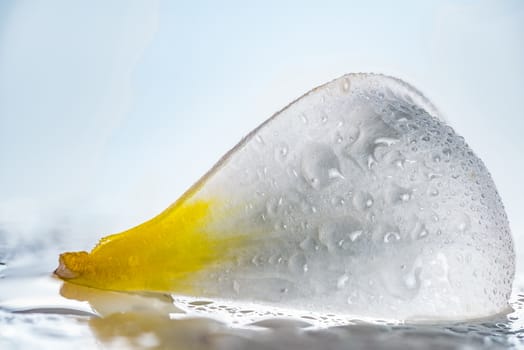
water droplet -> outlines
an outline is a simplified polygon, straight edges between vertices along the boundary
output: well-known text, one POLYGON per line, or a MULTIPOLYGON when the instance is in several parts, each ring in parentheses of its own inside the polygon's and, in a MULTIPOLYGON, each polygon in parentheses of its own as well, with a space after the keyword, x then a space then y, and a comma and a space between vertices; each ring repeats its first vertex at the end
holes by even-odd
POLYGON ((379 137, 375 139, 374 144, 377 145, 391 146, 399 141, 397 138, 385 137, 379 137))
POLYGON ((410 200, 411 196, 409 193, 402 193, 400 196, 400 200, 404 202, 406 202, 410 200))
POLYGON ((277 231, 286 231, 287 229, 288 228, 286 223, 282 221, 276 221, 274 224, 274 229, 277 231))
POLYGON ((258 255, 256 255, 251 259, 251 263, 256 266, 259 266, 261 263, 260 259, 258 255))
POLYGON ((363 192, 361 191, 357 191, 353 197, 353 205, 359 210, 364 210, 368 209, 372 207, 374 202, 372 196, 368 193, 363 192))
POLYGON ((346 132, 347 136, 348 146, 350 146, 359 138, 361 131, 359 127, 357 126, 351 125, 347 127, 346 132))
POLYGON ((350 80, 348 78, 344 78, 342 81, 342 91, 346 93, 349 92, 350 88, 350 80))
POLYGON ((399 241, 401 237, 400 237, 399 233, 395 232, 388 232, 384 235, 384 239, 383 239, 385 243, 389 243, 399 241))
POLYGON ((347 246, 345 240, 349 237, 349 241, 353 241, 350 233, 353 233, 354 239, 358 238, 358 231, 361 231, 361 224, 357 221, 350 217, 345 217, 326 223, 319 227, 318 233, 319 241, 328 248, 328 250, 332 252, 346 245, 347 250, 347 246))
POLYGON ((344 179, 344 177, 341 173, 337 168, 332 168, 328 170, 328 175, 330 179, 344 179))
POLYGON ((340 170, 339 160, 330 146, 322 144, 314 143, 306 146, 302 158, 302 165, 301 163, 303 178, 315 189, 321 189, 327 186, 337 179, 345 179, 340 170))
POLYGON ((376 164, 376 160, 372 154, 370 154, 369 156, 368 154, 367 161, 367 165, 368 169, 372 169, 372 167, 376 164))
POLYGON ((314 188, 317 189, 320 187, 319 184, 319 179, 315 177, 311 177, 309 180, 310 185, 314 188))
POLYGON ((464 232, 470 229, 471 227, 471 221, 468 215, 467 214, 458 212, 459 213, 455 213, 454 217, 450 218, 449 219, 453 226, 452 228, 456 230, 458 229, 460 232, 464 232))
POLYGON ((302 253, 294 253, 289 260, 289 267, 292 272, 297 273, 302 273, 307 272, 308 269, 307 265, 307 261, 305 255, 302 253))
POLYGON ((339 289, 343 289, 346 285, 349 279, 349 276, 346 274, 344 274, 340 276, 337 281, 337 288, 339 289))
POLYGON ((271 258, 268 259, 268 263, 273 265, 277 264, 280 258, 281 258, 280 255, 277 255, 275 254, 269 257, 271 258))
POLYGON ((289 150, 287 145, 283 144, 282 144, 276 148, 275 151, 275 159, 280 162, 284 162, 285 161, 287 156, 288 156, 288 152, 289 150))
POLYGON ((464 231, 468 228, 468 224, 465 222, 461 222, 460 224, 459 222, 458 229, 463 232, 464 231))
POLYGON ((349 236, 351 241, 351 242, 355 242, 362 234, 363 232, 362 230, 359 230, 351 232, 349 236))
POLYGON ((300 117, 301 121, 305 124, 309 123, 308 122, 308 121, 307 117, 303 114, 301 114, 300 117))
POLYGON ((317 244, 315 240, 310 237, 306 237, 299 245, 302 250, 309 252, 316 250, 317 244))
POLYGON ((340 207, 344 206, 345 202, 344 198, 340 196, 335 196, 331 201, 332 205, 337 206, 335 207, 340 207))
POLYGON ((404 282, 407 288, 411 290, 417 289, 420 288, 421 283, 420 276, 422 268, 420 266, 416 266, 403 277, 404 282))

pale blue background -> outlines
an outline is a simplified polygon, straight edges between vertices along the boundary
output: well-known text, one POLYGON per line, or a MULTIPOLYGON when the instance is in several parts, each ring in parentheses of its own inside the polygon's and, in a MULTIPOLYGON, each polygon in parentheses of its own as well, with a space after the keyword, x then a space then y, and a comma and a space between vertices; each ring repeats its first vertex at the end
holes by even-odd
POLYGON ((169 205, 240 138, 280 108, 313 87, 349 72, 381 72, 399 77, 415 85, 431 99, 489 167, 506 206, 520 251, 524 252, 523 136, 524 68, 524 1, 293 1, 265 1, 249 6, 245 1, 194 1, 185 3, 173 1, 20 1, 4 0, 0 2, 0 228, 8 240, 43 243, 50 237, 76 249, 86 249, 104 234, 124 229, 147 219, 169 205))

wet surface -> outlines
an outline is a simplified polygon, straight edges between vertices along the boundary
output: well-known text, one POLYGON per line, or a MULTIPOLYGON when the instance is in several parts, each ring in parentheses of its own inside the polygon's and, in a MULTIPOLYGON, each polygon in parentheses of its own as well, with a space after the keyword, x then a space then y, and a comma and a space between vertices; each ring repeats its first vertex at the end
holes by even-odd
POLYGON ((0 294, 0 348, 5 349, 50 348, 57 349, 73 348, 186 349, 419 349, 498 349, 523 347, 524 329, 524 289, 517 287, 511 301, 512 312, 481 321, 432 324, 412 324, 394 323, 378 320, 362 320, 338 317, 334 315, 316 315, 305 312, 289 315, 262 308, 254 309, 249 306, 234 306, 211 300, 188 300, 184 302, 171 295, 126 293, 98 290, 62 282, 48 273, 39 272, 45 265, 18 264, 15 258, 12 264, 19 267, 11 271, 9 264, 3 266, 0 294), (27 272, 23 277, 21 271, 27 272))

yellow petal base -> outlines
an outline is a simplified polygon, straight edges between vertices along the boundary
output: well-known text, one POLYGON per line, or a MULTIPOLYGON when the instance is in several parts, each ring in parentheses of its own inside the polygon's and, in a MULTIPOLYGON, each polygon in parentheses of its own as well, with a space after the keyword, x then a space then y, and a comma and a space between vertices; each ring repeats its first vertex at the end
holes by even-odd
POLYGON ((59 260, 60 264, 55 273, 61 278, 82 285, 105 289, 128 291, 146 290, 186 292, 192 292, 191 276, 196 272, 211 264, 228 259, 228 251, 240 242, 239 238, 229 238, 206 231, 206 227, 210 220, 210 209, 215 203, 211 201, 193 201, 189 204, 182 199, 153 219, 129 230, 103 238, 91 252, 73 252, 61 254, 59 260))

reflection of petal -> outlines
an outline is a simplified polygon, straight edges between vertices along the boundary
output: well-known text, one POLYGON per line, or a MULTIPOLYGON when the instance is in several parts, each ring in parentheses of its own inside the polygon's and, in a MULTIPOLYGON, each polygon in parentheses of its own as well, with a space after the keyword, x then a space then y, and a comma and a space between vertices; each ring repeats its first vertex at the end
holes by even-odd
POLYGON ((60 294, 65 298, 89 302, 92 308, 102 316, 106 316, 117 313, 128 312, 138 312, 146 314, 159 314, 168 317, 170 313, 179 313, 183 311, 175 307, 170 296, 158 293, 125 293, 101 290, 64 282, 60 290, 60 294))
POLYGON ((382 325, 355 321, 355 324, 330 328, 316 329, 307 328, 307 323, 282 319, 268 320, 256 323, 251 326, 239 328, 210 319, 202 318, 191 318, 173 319, 157 314, 144 314, 132 312, 111 314, 107 317, 91 319, 89 323, 94 335, 106 346, 117 349, 122 347, 134 349, 152 348, 159 349, 195 349, 199 350, 228 349, 299 349, 303 350, 316 349, 347 349, 350 343, 352 349, 425 349, 440 348, 459 349, 464 348, 487 349, 500 349, 509 344, 508 339, 497 336, 487 339, 482 331, 488 330, 478 323, 478 331, 459 325, 422 325, 418 326, 404 325, 382 325))
MULTIPOLYGON (((226 326, 210 319, 191 318, 179 319, 169 319, 167 315, 153 314, 145 314, 133 312, 116 313, 102 318, 95 318, 90 320, 89 324, 95 336, 106 345, 111 345, 117 348, 121 346, 140 349, 145 348, 172 349, 220 349, 220 341, 226 334, 228 330, 226 326)), ((242 339, 237 336, 237 341, 242 339)))

